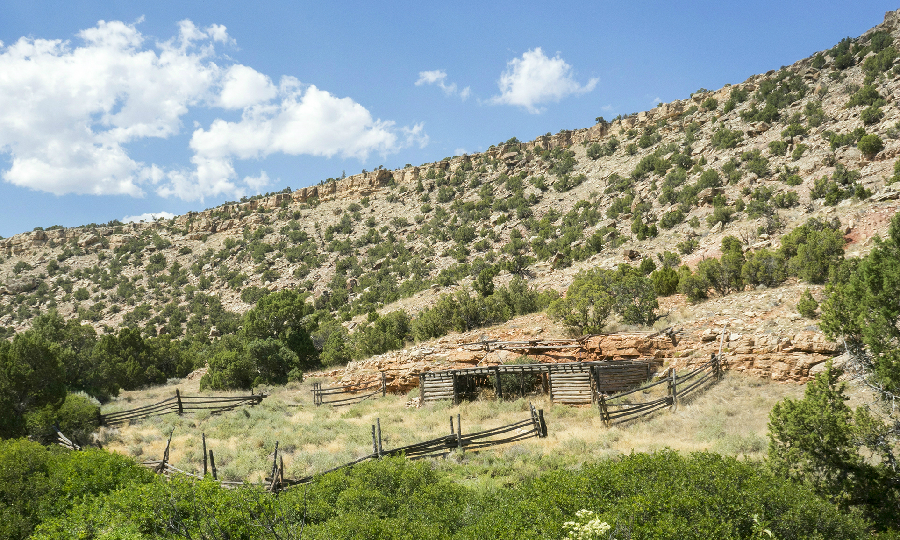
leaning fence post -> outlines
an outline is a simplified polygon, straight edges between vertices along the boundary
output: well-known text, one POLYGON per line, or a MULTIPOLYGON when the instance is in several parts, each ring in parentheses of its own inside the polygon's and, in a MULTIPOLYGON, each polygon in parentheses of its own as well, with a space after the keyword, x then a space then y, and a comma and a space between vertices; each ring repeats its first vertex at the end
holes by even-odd
POLYGON ((169 453, 171 441, 172 437, 174 433, 174 427, 169 435, 166 447, 164 451, 163 458, 159 465, 157 466, 156 471, 157 473, 161 473, 165 470, 169 457, 169 453))
POLYGON ((217 469, 215 463, 213 450, 211 449, 207 452, 209 452, 209 457, 212 476, 214 480, 217 480, 217 469))
POLYGON ((179 389, 176 388, 176 395, 178 411, 178 415, 182 415, 183 413, 183 407, 179 389))
POLYGON ((378 449, 376 433, 376 426, 372 424, 371 428, 372 432, 373 450, 373 455, 377 457, 378 455, 378 449))
POLYGON ((546 438, 548 434, 546 424, 544 418, 543 409, 538 409, 538 415, 541 428, 541 438, 546 438))
POLYGON ((455 434, 454 427, 454 420, 452 414, 450 417, 450 434, 453 435, 455 434))
POLYGON ((272 483, 270 489, 274 491, 276 481, 278 460, 278 451, 279 441, 276 441, 273 457, 273 464, 271 477, 272 479, 272 483))

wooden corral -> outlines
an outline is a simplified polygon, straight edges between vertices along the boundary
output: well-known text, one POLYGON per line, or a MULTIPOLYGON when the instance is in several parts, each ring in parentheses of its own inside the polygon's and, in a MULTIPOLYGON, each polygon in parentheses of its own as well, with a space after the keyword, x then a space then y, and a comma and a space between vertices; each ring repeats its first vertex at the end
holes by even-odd
POLYGON ((653 370, 653 362, 649 360, 635 361, 612 361, 535 364, 511 364, 419 373, 420 399, 422 403, 443 400, 452 400, 455 404, 464 399, 474 399, 491 390, 497 399, 513 396, 520 397, 536 393, 549 394, 552 401, 559 403, 578 404, 591 404, 602 393, 609 394, 622 391, 648 381, 653 370))

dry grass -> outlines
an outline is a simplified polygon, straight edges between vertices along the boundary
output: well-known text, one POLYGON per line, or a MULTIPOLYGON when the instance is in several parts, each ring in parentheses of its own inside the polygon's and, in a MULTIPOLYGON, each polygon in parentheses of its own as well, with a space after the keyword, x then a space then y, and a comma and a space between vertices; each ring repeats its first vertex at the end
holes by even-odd
MULTIPOLYGON (((508 401, 478 400, 453 406, 446 402, 415 409, 404 408, 408 397, 391 395, 347 407, 314 406, 311 394, 312 381, 269 389, 270 395, 262 404, 216 415, 205 413, 158 417, 117 429, 106 429, 101 435, 108 449, 143 459, 158 459, 162 455, 169 432, 175 428, 170 456, 174 465, 188 471, 202 470, 201 432, 206 434, 208 447, 214 450, 220 477, 232 480, 259 480, 271 466, 271 455, 277 440, 284 456, 286 476, 296 477, 319 472, 372 452, 371 427, 380 417, 385 448, 391 448, 448 434, 450 418, 460 414, 464 432, 479 431, 528 418, 528 400, 508 401)), ((770 382, 732 372, 675 411, 664 410, 642 420, 606 429, 595 407, 574 407, 550 403, 543 395, 533 398, 534 406, 544 409, 550 436, 456 457, 473 470, 490 467, 493 476, 516 476, 550 466, 570 466, 633 451, 650 451, 667 447, 682 451, 708 450, 758 459, 765 454, 768 413, 775 402, 786 397, 802 397, 803 386, 770 382)), ((176 387, 184 394, 198 395, 197 382, 181 381, 176 384, 123 394, 115 403, 104 407, 104 412, 145 405, 173 395, 176 387)), ((480 475, 472 474, 462 481, 481 482, 480 475)))

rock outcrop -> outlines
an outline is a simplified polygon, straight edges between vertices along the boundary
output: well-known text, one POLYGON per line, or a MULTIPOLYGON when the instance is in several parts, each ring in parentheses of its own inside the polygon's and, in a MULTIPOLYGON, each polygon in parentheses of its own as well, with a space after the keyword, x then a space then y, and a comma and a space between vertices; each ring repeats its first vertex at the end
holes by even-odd
POLYGON ((578 345, 551 350, 532 349, 515 351, 500 349, 472 349, 479 339, 492 337, 483 335, 457 336, 457 341, 441 340, 414 348, 378 355, 364 361, 352 362, 343 369, 316 374, 339 379, 342 385, 367 385, 380 379, 380 372, 386 372, 388 390, 394 393, 404 393, 418 387, 418 373, 507 363, 523 355, 538 363, 611 360, 654 360, 657 368, 689 369, 705 362, 721 348, 727 369, 781 382, 806 383, 815 373, 815 367, 840 354, 840 345, 827 341, 820 333, 804 332, 793 335, 766 334, 760 335, 744 335, 710 330, 700 334, 684 336, 674 333, 657 334, 625 333, 592 336, 578 345))

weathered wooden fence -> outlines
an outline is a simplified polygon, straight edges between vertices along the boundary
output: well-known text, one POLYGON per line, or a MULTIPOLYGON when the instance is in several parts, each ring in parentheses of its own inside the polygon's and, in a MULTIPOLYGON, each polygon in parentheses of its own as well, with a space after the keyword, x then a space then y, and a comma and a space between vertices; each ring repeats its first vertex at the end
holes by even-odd
MULTIPOLYGON (((386 457, 405 457, 409 459, 421 459, 431 457, 443 457, 454 451, 462 452, 479 450, 494 446, 516 442, 532 438, 546 438, 548 432, 543 412, 530 405, 530 418, 507 425, 472 433, 463 433, 461 422, 461 415, 457 414, 455 426, 453 416, 450 417, 450 434, 426 441, 389 449, 383 447, 380 419, 372 427, 372 452, 352 461, 314 475, 295 479, 284 479, 284 465, 283 456, 279 455, 279 441, 275 442, 271 472, 265 477, 266 487, 269 491, 277 492, 292 486, 310 483, 315 477, 358 464, 368 460, 386 457)), ((224 487, 234 487, 246 483, 241 482, 218 480, 214 454, 211 449, 207 450, 205 434, 203 436, 203 474, 185 471, 174 466, 169 462, 169 458, 173 429, 169 436, 162 458, 158 460, 146 460, 140 464, 166 476, 181 475, 201 479, 209 474, 224 487)))
POLYGON ((624 423, 634 419, 642 417, 664 408, 676 408, 679 400, 683 399, 699 389, 706 383, 721 378, 722 368, 721 355, 714 354, 709 361, 686 373, 679 376, 674 368, 668 376, 658 381, 644 385, 629 391, 610 395, 601 394, 597 401, 597 405, 604 422, 607 426, 624 423), (654 393, 652 389, 666 384, 666 395, 652 398, 647 401, 637 401, 636 399, 645 395, 654 393))
POLYGON ((530 404, 530 418, 511 424, 483 431, 465 434, 461 425, 461 415, 457 415, 455 428, 453 417, 450 417, 450 434, 433 439, 391 449, 384 449, 382 443, 380 418, 372 428, 373 452, 355 460, 312 476, 295 479, 285 479, 283 475, 283 461, 278 459, 277 445, 273 461, 272 475, 265 478, 269 490, 278 491, 293 486, 309 483, 317 476, 352 466, 368 460, 386 457, 396 457, 403 456, 409 459, 418 459, 447 456, 451 451, 466 452, 516 442, 532 438, 545 438, 548 433, 542 410, 538 410, 530 404))
POLYGON ((216 413, 231 410, 244 405, 252 406, 260 403, 268 395, 264 393, 245 396, 183 396, 176 388, 176 395, 172 397, 153 404, 123 411, 119 411, 100 415, 100 426, 113 426, 153 416, 159 416, 172 413, 182 414, 189 411, 206 410, 216 413))
POLYGON ((58 426, 54 425, 53 428, 57 435, 57 444, 61 446, 70 450, 77 451, 82 449, 81 445, 80 445, 66 437, 60 430, 58 426))
POLYGON ((420 399, 422 403, 443 400, 452 400, 455 405, 464 399, 475 399, 485 389, 493 388, 495 396, 499 399, 512 396, 524 396, 535 393, 549 394, 552 402, 574 404, 591 404, 599 394, 625 390, 648 380, 651 374, 652 361, 611 361, 498 365, 419 373, 420 399))
POLYGON ((314 403, 318 406, 325 404, 330 404, 337 406, 351 405, 372 397, 380 396, 384 397, 386 394, 386 376, 384 372, 381 372, 380 382, 376 382, 363 386, 355 386, 351 385, 326 388, 322 387, 321 383, 313 383, 313 397, 314 403))
POLYGON ((162 459, 158 460, 146 460, 140 463, 143 466, 151 469, 158 474, 168 477, 175 475, 182 475, 197 479, 203 479, 211 472, 212 478, 224 487, 233 487, 242 485, 246 482, 218 480, 218 472, 215 463, 214 453, 212 449, 207 450, 205 434, 202 434, 203 456, 203 470, 202 474, 185 471, 176 467, 169 462, 169 455, 172 436, 174 433, 174 427, 169 436, 162 459))

